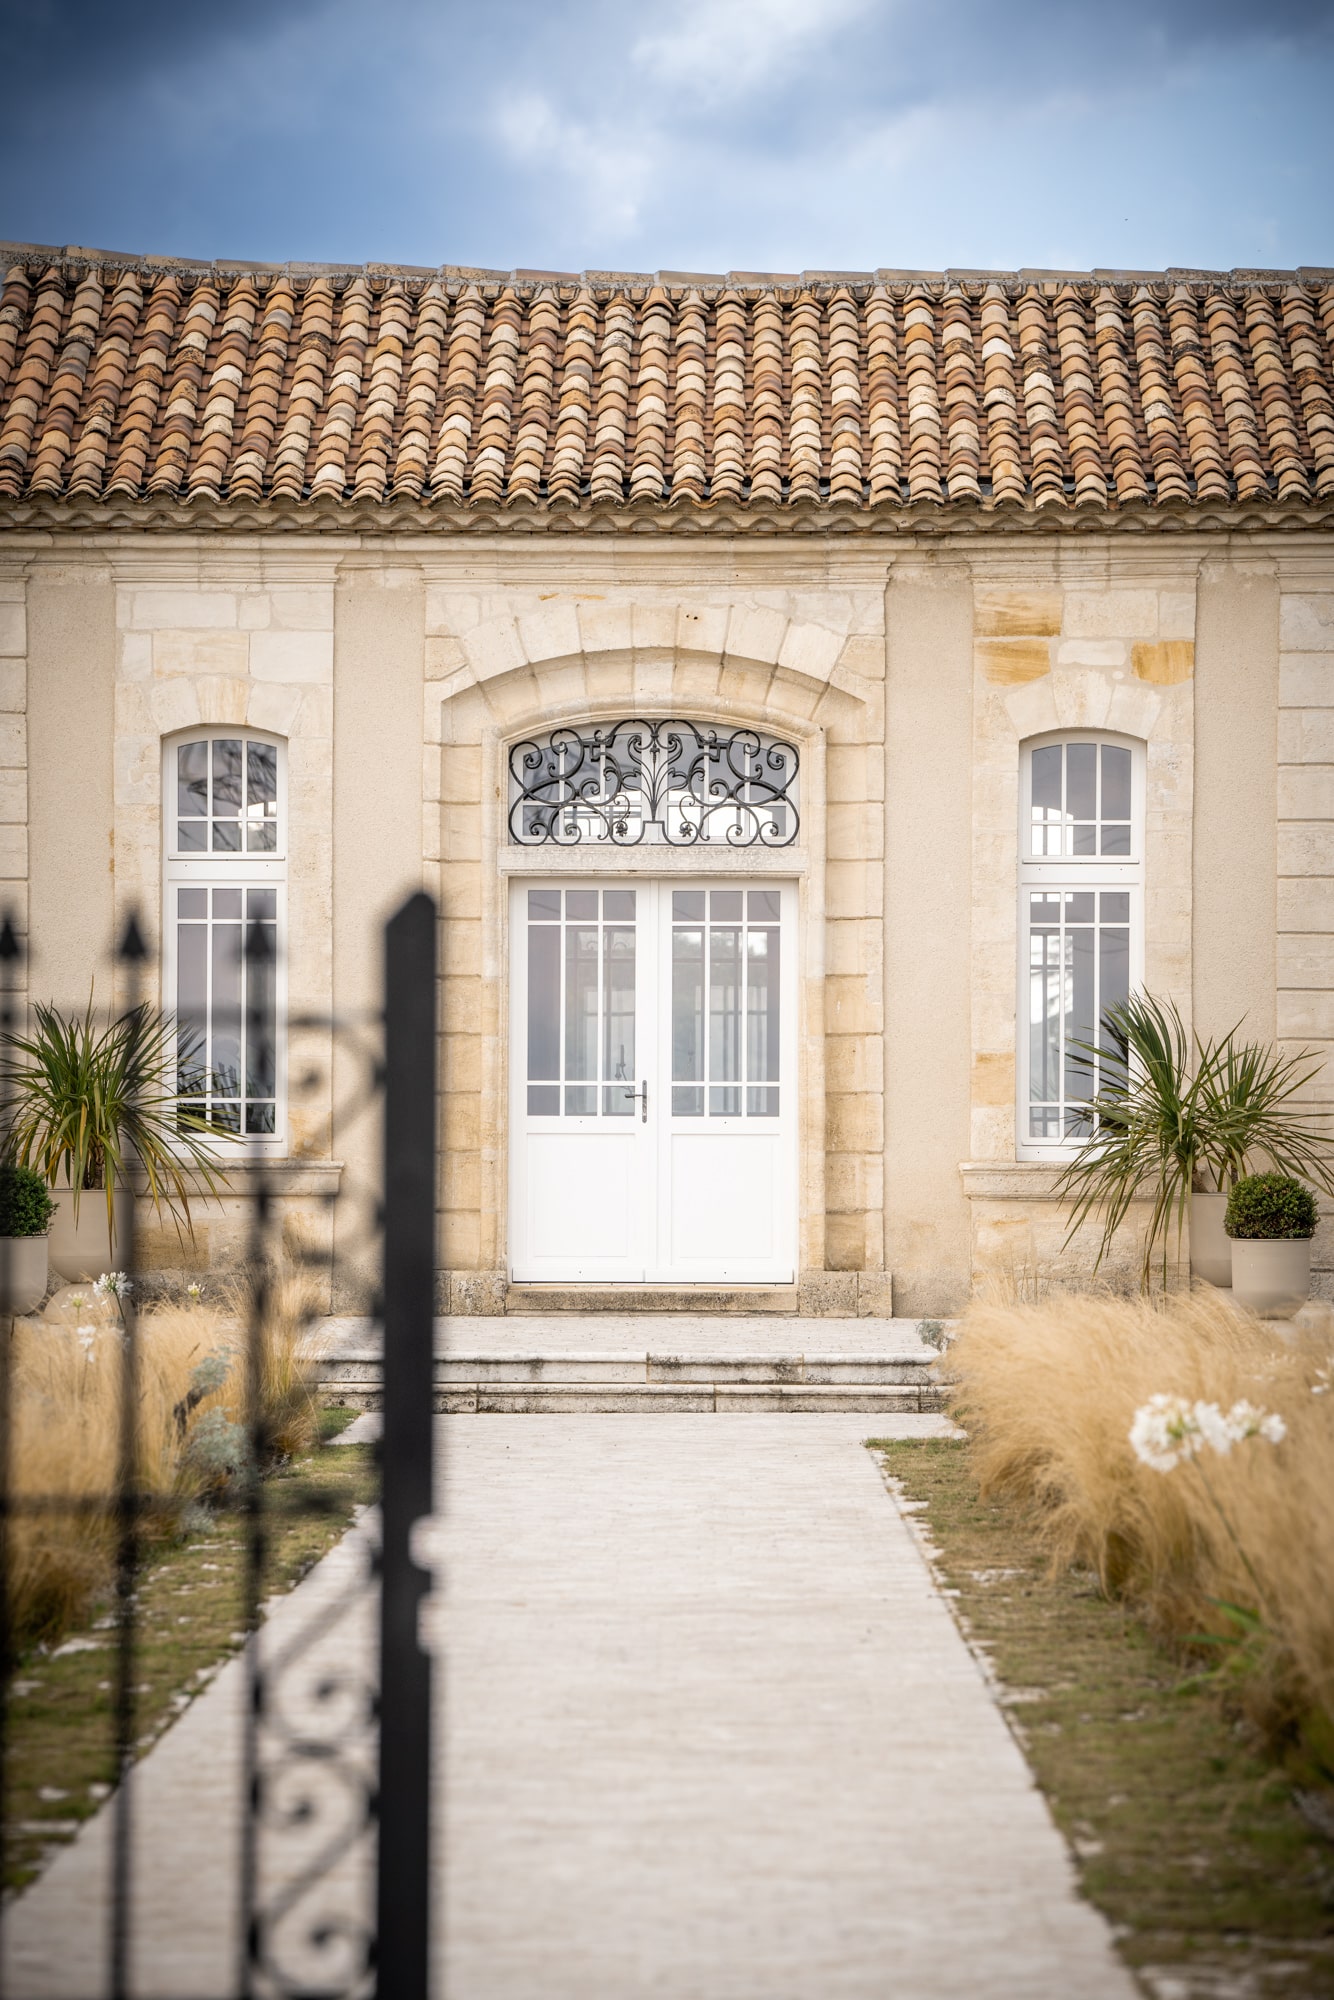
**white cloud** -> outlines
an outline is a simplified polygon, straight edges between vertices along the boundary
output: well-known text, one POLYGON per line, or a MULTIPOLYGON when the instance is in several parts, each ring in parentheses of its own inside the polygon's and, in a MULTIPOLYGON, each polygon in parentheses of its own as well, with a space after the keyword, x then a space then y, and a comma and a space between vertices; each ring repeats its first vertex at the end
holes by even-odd
POLYGON ((632 58, 656 83, 688 90, 707 103, 743 99, 784 77, 813 48, 831 39, 843 27, 866 12, 872 0, 677 0, 674 25, 640 38, 633 47, 632 58))
POLYGON ((611 240, 621 240, 638 226, 644 192, 651 179, 654 165, 652 135, 604 124, 594 128, 574 118, 562 115, 543 94, 532 90, 505 100, 495 112, 494 131, 511 160, 527 165, 539 165, 545 174, 567 180, 579 205, 579 226, 611 240))

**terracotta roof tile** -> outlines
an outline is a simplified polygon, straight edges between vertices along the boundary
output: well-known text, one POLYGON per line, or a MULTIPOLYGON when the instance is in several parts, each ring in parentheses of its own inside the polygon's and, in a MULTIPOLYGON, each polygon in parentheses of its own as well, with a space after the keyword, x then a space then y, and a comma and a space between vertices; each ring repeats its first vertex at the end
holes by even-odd
POLYGON ((1334 500, 1334 273, 979 273, 583 274, 191 263, 12 247, 0 302, 0 502, 296 502, 470 507, 675 505, 1024 508, 1050 515, 1112 507, 1276 502, 1302 507, 1334 500))

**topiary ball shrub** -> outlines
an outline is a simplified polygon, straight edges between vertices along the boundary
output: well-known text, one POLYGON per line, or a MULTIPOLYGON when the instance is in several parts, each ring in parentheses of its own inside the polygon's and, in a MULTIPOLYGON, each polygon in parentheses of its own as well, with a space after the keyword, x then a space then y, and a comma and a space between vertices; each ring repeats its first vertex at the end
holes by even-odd
POLYGON ((39 1174, 24 1166, 0 1165, 0 1237, 14 1238, 40 1236, 47 1233, 56 1204, 52 1200, 45 1182, 39 1174))
POLYGON ((1225 1218, 1225 1233, 1233 1239, 1307 1239, 1314 1234, 1318 1218, 1316 1199, 1310 1189, 1295 1179, 1273 1172, 1267 1172, 1244 1177, 1235 1184, 1229 1195, 1225 1218))

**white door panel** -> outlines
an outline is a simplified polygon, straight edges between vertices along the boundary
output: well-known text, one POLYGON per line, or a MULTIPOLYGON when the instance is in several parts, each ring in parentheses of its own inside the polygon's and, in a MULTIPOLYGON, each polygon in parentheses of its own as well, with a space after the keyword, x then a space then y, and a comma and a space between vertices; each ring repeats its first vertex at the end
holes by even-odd
POLYGON ((588 881, 513 885, 512 915, 511 1239, 514 1277, 532 1282, 788 1282, 796 1276, 795 889, 789 885, 588 881))

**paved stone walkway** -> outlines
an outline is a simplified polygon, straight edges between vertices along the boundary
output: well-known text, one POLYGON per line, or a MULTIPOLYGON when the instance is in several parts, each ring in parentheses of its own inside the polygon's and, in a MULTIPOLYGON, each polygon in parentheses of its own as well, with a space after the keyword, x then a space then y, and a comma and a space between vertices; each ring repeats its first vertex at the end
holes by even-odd
MULTIPOLYGON (((965 2000, 1130 2000, 1135 1988, 1113 1955, 1104 1923, 1076 1896, 1071 1865, 1024 1762, 862 1441, 865 1417, 475 1417, 442 1420, 449 1490, 443 1917, 447 2000, 965 2000)), ((139 1783, 143 1936, 138 1991, 181 1999, 225 1991, 235 1813, 228 1790, 239 1711, 240 1674, 229 1667, 144 1762, 139 1783)), ((52 1865, 10 1920, 8 1994, 90 2000, 105 1898, 105 1815, 52 1865)), ((275 1612, 276 1640, 347 1587, 356 1555, 346 1544, 275 1612)), ((342 1617, 324 1643, 324 1662, 354 1667, 371 1630, 365 1612, 342 1617)), ((353 1908, 366 1878, 354 1857, 335 1886, 335 1903, 353 1908)), ((940 1430, 940 1419, 902 1417, 898 1434, 940 1430)))

